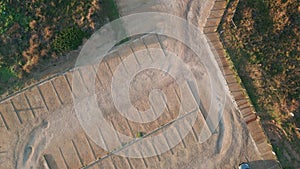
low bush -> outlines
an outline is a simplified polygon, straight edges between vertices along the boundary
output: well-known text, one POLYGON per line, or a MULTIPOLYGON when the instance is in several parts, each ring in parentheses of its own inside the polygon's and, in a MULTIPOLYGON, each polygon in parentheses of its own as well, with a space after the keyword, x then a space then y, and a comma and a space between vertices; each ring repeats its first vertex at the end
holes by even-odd
POLYGON ((57 34, 57 35, 52 43, 53 50, 59 52, 64 52, 76 49, 82 42, 83 38, 87 36, 87 34, 79 28, 77 27, 70 27, 72 28, 68 28, 57 34))

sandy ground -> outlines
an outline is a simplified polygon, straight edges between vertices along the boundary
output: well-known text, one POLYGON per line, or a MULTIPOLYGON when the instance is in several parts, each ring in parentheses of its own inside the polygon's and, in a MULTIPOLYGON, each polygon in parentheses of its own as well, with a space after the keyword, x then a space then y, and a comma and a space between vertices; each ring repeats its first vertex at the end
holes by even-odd
POLYGON ((195 25, 196 25, 201 31, 204 26, 208 17, 210 11, 214 3, 214 0, 156 0, 150 1, 130 0, 116 0, 118 5, 119 9, 121 15, 124 16, 136 13, 145 12, 162 12, 174 15, 182 18, 187 20, 191 23, 195 25))
MULTIPOLYGON (((79 73, 75 71, 59 77, 31 89, 5 102, 1 103, 0 110, 6 122, 6 126, 2 125, 0 134, 4 136, 1 140, 1 151, 6 152, 2 154, 1 168, 79 168, 83 166, 101 168, 147 168, 218 168, 222 166, 229 168, 237 166, 240 162, 249 160, 254 161, 261 160, 260 156, 248 133, 246 125, 238 112, 228 98, 225 110, 218 128, 213 132, 211 137, 203 143, 199 144, 199 134, 206 125, 202 111, 196 113, 197 119, 192 129, 186 137, 182 137, 183 141, 170 150, 154 157, 134 158, 126 158, 111 154, 96 145, 97 141, 92 139, 84 132, 77 119, 73 107, 70 90, 67 82, 71 81, 72 73, 79 73), (14 113, 19 116, 8 116, 14 113)), ((178 130, 174 126, 160 127, 177 120, 178 112, 178 103, 181 98, 176 96, 176 83, 169 77, 159 72, 151 71, 142 72, 140 76, 145 76, 132 81, 133 98, 132 103, 140 109, 149 107, 147 96, 135 91, 140 91, 139 85, 145 87, 145 80, 150 77, 157 84, 156 88, 161 88, 168 99, 168 109, 156 121, 142 125, 128 120, 121 116, 113 106, 110 90, 111 75, 109 69, 114 71, 113 65, 119 65, 122 60, 114 54, 108 60, 96 70, 100 80, 96 84, 98 103, 104 111, 104 117, 120 133, 133 137, 139 132, 147 134, 159 128, 158 132, 151 133, 147 138, 154 137, 163 131, 172 128, 174 135, 167 136, 162 141, 167 148, 175 137, 181 137, 178 130)), ((120 142, 118 147, 108 147, 110 151, 117 150, 122 153, 130 148, 120 149, 122 147, 134 147, 138 143, 132 144, 137 139, 133 139, 126 142, 120 142)), ((141 44, 143 49, 152 45, 160 45, 155 40, 154 36, 144 38, 145 45, 141 44)), ((190 54, 180 56, 192 67, 198 59, 190 54)), ((205 79, 206 73, 204 67, 195 67, 194 71, 200 76, 196 77, 205 79)), ((173 50, 169 44, 175 44, 174 40, 161 40, 168 50, 173 50)), ((205 108, 209 105, 209 98, 204 95, 199 95, 205 108)), ((119 51, 125 59, 124 49, 127 52, 130 48, 126 44, 119 51)), ((72 91, 76 95, 86 92, 88 96, 88 91, 72 91)), ((107 140, 112 135, 99 137, 107 140)), ((95 130, 102 127, 94 124, 95 130)), ((83 77, 80 83, 87 82, 83 77)), ((155 147, 148 142, 147 146, 155 147)), ((176 50, 180 44, 176 44, 176 50)), ((132 149, 138 151, 138 147, 132 149)))
MULTIPOLYGON (((192 103, 199 99, 203 106, 194 113, 189 111, 185 112, 185 122, 193 120, 193 115, 197 116, 195 123, 185 138, 177 127, 170 125, 178 121, 178 104, 183 99, 178 93, 178 84, 170 77, 159 71, 151 70, 139 73, 131 84, 131 101, 139 111, 143 111, 150 107, 150 102, 147 98, 153 88, 163 90, 167 101, 167 106, 160 117, 153 122, 141 124, 128 120, 119 114, 113 104, 111 92, 112 73, 120 63, 128 69, 142 63, 141 58, 148 60, 155 57, 148 48, 154 47, 161 50, 162 54, 166 50, 175 52, 192 70, 195 76, 205 86, 210 85, 207 75, 207 71, 199 59, 182 44, 172 39, 150 35, 118 47, 104 63, 100 65, 89 66, 71 71, 35 86, 17 95, 0 102, 1 123, 0 130, 1 135, 0 144, 0 168, 58 168, 150 168, 236 168, 242 161, 258 161, 262 159, 249 133, 240 113, 232 102, 229 92, 225 91, 227 97, 223 116, 216 130, 211 131, 211 135, 204 143, 199 143, 199 134, 203 128, 207 128, 205 117, 210 105, 210 91, 199 88, 198 99, 193 95, 195 91, 188 89, 192 95, 186 99, 192 103), (127 139, 127 142, 120 141, 118 132, 106 133, 100 124, 93 124, 94 128, 90 128, 86 133, 78 121, 73 105, 72 93, 77 99, 84 101, 91 94, 87 85, 90 80, 84 75, 86 70, 94 71, 98 74, 95 83, 97 103, 104 111, 104 117, 115 130, 127 136, 136 137, 137 133, 141 132, 146 135, 142 138, 127 139), (150 152, 157 152, 159 148, 154 142, 148 142, 141 148, 138 140, 145 140, 153 138, 168 129, 172 131, 172 135, 166 135, 158 142, 164 147, 168 147, 170 150, 148 158, 139 150, 146 149, 150 152), (141 48, 149 52, 137 57, 136 65, 124 61, 128 56, 136 54, 141 48), (116 155, 112 153, 125 153, 131 149, 144 158, 129 158, 116 155), (76 85, 82 85, 82 90, 76 90, 72 85, 72 78, 74 74, 79 78, 76 85), (109 151, 106 151, 97 144, 99 140, 91 137, 91 133, 97 136, 109 151), (174 147, 171 147, 173 139, 184 140, 174 147), (110 141, 116 141, 116 144, 110 144, 110 141), (85 93, 84 97, 77 97, 85 93)), ((138 12, 151 11, 168 12, 187 19, 202 29, 209 11, 214 1, 180 0, 176 1, 158 0, 148 2, 133 0, 117 0, 122 15, 138 12)), ((258 164, 253 164, 253 168, 266 168, 258 164)), ((170 69, 176 70, 176 66, 170 69)), ((225 83, 219 82, 225 87, 225 83)), ((91 117, 90 122, 94 122, 91 117)))

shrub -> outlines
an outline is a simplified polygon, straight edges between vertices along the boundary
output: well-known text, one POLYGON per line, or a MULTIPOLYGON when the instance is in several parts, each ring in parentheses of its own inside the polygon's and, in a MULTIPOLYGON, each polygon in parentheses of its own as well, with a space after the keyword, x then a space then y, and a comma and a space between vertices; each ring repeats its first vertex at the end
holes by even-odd
POLYGON ((139 138, 143 137, 145 134, 146 133, 141 132, 137 132, 136 137, 139 138))
POLYGON ((87 34, 79 28, 77 27, 72 27, 70 28, 64 29, 64 30, 57 34, 52 43, 53 50, 57 52, 61 53, 72 50, 76 49, 79 45, 81 45, 83 38, 87 36, 87 34))

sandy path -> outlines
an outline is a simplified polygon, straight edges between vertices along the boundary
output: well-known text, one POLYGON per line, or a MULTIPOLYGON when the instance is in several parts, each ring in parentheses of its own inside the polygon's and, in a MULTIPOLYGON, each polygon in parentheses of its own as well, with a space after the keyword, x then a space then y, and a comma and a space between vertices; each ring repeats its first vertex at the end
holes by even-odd
POLYGON ((214 3, 214 0, 155 0, 151 1, 129 0, 116 0, 117 2, 120 13, 122 16, 143 12, 163 12, 177 16, 187 20, 191 23, 195 25, 200 29, 202 30, 205 24, 208 17, 210 11, 214 3))

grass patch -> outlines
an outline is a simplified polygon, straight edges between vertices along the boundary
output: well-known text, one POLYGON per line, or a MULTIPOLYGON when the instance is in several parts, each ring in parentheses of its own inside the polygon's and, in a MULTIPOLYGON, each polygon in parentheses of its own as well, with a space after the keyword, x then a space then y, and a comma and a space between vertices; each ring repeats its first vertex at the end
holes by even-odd
POLYGON ((0 67, 2 74, 0 88, 0 96, 3 92, 10 91, 14 91, 18 83, 25 83, 35 77, 30 76, 37 71, 42 71, 46 69, 58 59, 62 57, 71 50, 77 49, 81 45, 84 38, 88 38, 89 36, 108 22, 118 18, 119 14, 114 0, 97 1, 93 0, 77 1, 79 0, 41 0, 31 1, 17 0, 13 1, 9 0, 2 0, 0 4, 0 67), (7 80, 17 78, 12 73, 9 73, 7 68, 12 68, 13 72, 18 75, 17 80, 7 80), (7 83, 2 82, 7 81, 7 83))
POLYGON ((110 21, 114 20, 119 18, 119 14, 116 4, 113 0, 107 0, 109 1, 104 1, 103 0, 102 5, 104 9, 104 11, 108 16, 110 21))
POLYGON ((0 78, 2 83, 8 83, 10 79, 15 78, 17 78, 18 77, 16 73, 16 71, 15 73, 12 69, 6 68, 0 68, 0 78))
POLYGON ((15 83, 15 84, 13 86, 15 89, 17 86, 21 86, 21 85, 19 82, 18 84, 16 83, 14 82, 16 82, 18 78, 18 74, 11 68, 4 67, 0 67, 0 93, 4 93, 5 91, 6 85, 8 84, 12 84, 15 83))

